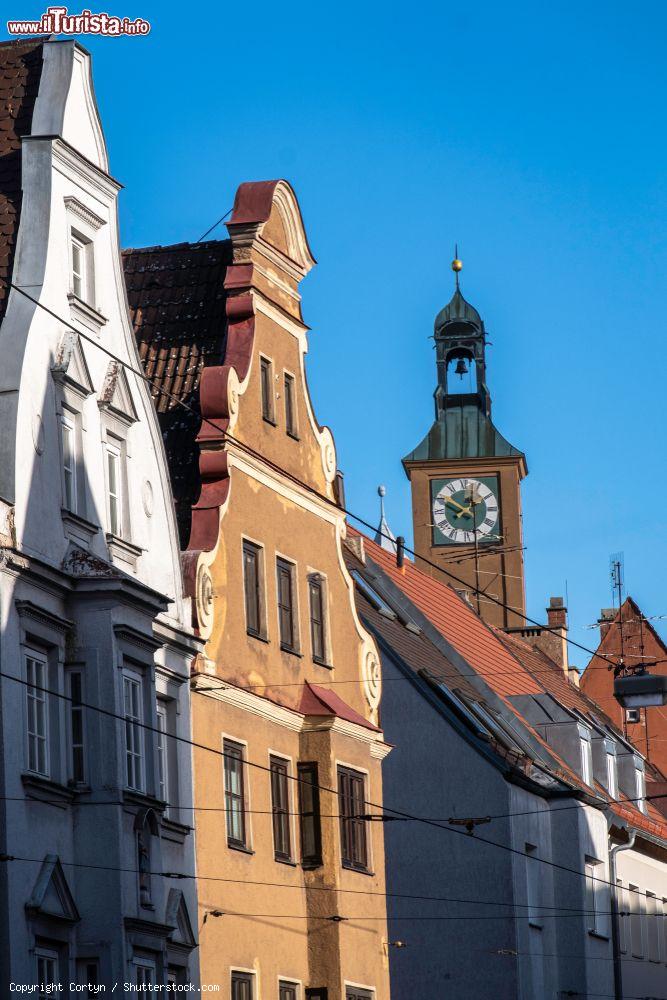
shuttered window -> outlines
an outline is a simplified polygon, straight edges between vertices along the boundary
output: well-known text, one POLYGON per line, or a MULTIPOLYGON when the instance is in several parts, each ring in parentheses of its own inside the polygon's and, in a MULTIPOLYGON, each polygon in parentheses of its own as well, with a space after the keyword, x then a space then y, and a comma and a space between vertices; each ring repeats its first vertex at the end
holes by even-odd
POLYGON ((344 867, 364 871, 368 871, 368 856, 366 822, 362 817, 366 810, 365 799, 365 775, 347 768, 338 768, 342 863, 344 867))
POLYGON ((298 763, 298 786, 300 825, 301 853, 302 866, 307 869, 312 869, 318 867, 322 864, 322 853, 320 807, 317 764, 313 762, 298 763))
POLYGON ((245 797, 244 762, 243 749, 241 745, 229 740, 224 740, 223 746, 224 758, 224 782, 227 835, 228 845, 235 847, 246 847, 245 797))
POLYGON ((270 757, 270 765, 274 846, 275 859, 283 861, 291 859, 290 819, 288 781, 288 765, 286 761, 275 757, 270 757))
POLYGON ((255 636, 261 636, 263 632, 262 625, 261 576, 261 549, 256 545, 244 539, 243 547, 244 583, 245 597, 246 627, 248 634, 255 636))
POLYGON ((277 586, 280 638, 281 647, 293 652, 297 650, 296 618, 294 604, 294 566, 285 560, 277 558, 277 586))

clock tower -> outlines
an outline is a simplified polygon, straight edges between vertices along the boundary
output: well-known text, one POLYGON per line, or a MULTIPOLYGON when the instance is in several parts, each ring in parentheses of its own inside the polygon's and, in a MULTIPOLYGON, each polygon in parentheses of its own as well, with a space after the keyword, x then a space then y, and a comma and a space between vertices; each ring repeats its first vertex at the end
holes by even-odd
POLYGON ((423 441, 402 461, 411 484, 415 552, 430 562, 417 562, 420 569, 450 583, 456 590, 467 591, 471 604, 489 624, 502 628, 519 627, 524 624, 525 598, 520 483, 527 473, 526 457, 500 434, 491 420, 491 399, 486 381, 486 331, 478 311, 465 300, 459 288, 460 261, 456 258, 451 265, 456 275, 456 289, 451 300, 436 317, 434 334, 437 370, 434 423, 423 441), (458 581, 439 570, 449 571, 458 581))

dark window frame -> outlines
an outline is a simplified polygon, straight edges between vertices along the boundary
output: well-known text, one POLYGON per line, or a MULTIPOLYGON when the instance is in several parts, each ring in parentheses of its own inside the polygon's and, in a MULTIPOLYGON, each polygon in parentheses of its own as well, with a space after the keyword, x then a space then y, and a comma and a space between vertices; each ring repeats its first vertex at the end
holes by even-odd
POLYGON ((242 744, 226 737, 223 741, 223 754, 224 791, 227 843, 229 847, 248 850, 248 828, 246 814, 245 748, 242 744), (235 813, 235 805, 240 802, 240 809, 237 814, 240 818, 241 838, 234 836, 232 829, 232 817, 235 813), (227 777, 238 767, 239 791, 234 791, 227 777))
POLYGON ((289 771, 289 761, 276 755, 270 755, 270 776, 274 854, 275 860, 283 862, 292 862, 292 840, 290 820, 289 771))
POLYGON ((326 596, 326 588, 324 580, 319 574, 313 574, 309 579, 309 601, 310 623, 312 657, 314 662, 323 665, 328 665, 327 648, 326 596), (319 595, 315 598, 319 603, 319 619, 316 615, 314 595, 319 595))
POLYGON ((310 870, 321 866, 323 862, 319 787, 318 776, 318 766, 316 762, 299 762, 297 766, 300 828, 301 863, 303 868, 310 870), (307 829, 309 830, 312 843, 312 850, 308 845, 307 829), (305 801, 309 788, 311 802, 305 801))
POLYGON ((254 974, 235 970, 231 971, 231 1000, 254 1000, 254 974), (247 990, 240 988, 247 987, 247 990))
POLYGON ((296 579, 295 564, 282 557, 278 556, 276 560, 276 580, 280 646, 282 650, 292 653, 299 653, 298 632, 298 619, 296 601, 296 579), (283 590, 283 582, 286 578, 287 582, 287 595, 283 590))
POLYGON ((370 990, 358 987, 346 986, 345 993, 345 1000, 374 1000, 375 996, 374 990, 370 990))
POLYGON ((243 559, 244 599, 246 622, 246 633, 256 638, 265 638, 266 632, 264 625, 264 610, 262 578, 263 564, 263 550, 260 545, 244 538, 242 543, 243 559), (250 566, 254 575, 252 580, 250 566))
POLYGON ((293 981, 287 980, 279 980, 279 1000, 298 1000, 299 994, 299 984, 293 981))
POLYGON ((346 766, 338 765, 338 784, 340 815, 341 856, 343 868, 369 873, 369 849, 367 821, 358 817, 366 812, 366 774, 346 766))
POLYGON ((270 358, 260 355, 260 384, 262 419, 276 427, 275 412, 275 394, 273 388, 274 377, 273 368, 273 362, 270 358))
POLYGON ((285 411, 286 433, 295 440, 299 440, 297 415, 296 408, 296 378, 291 372, 284 371, 284 397, 285 411))

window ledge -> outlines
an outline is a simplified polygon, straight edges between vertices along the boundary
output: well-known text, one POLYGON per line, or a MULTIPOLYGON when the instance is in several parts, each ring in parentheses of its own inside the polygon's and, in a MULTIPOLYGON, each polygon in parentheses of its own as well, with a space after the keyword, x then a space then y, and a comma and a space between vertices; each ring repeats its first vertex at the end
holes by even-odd
POLYGON ((595 930, 589 929, 588 931, 588 935, 593 938, 599 940, 608 942, 610 939, 609 935, 595 930))
POLYGON ((228 840, 227 843, 228 848, 235 851, 252 856, 255 854, 254 850, 248 847, 228 840))
POLYGON ((32 799, 44 801, 62 808, 73 801, 77 794, 75 790, 47 777, 30 772, 23 772, 20 778, 26 791, 26 795, 32 799))
POLYGON ((268 636, 256 633, 249 630, 246 630, 247 637, 257 640, 266 644, 270 643, 268 636))
POLYGON ((192 831, 192 827, 181 823, 169 817, 163 815, 161 821, 161 826, 164 838, 179 843, 184 843, 185 839, 192 831))
POLYGON ((297 868, 297 863, 293 859, 283 858, 274 855, 275 862, 292 868, 297 868))
POLYGON ((332 663, 325 661, 327 660, 320 659, 313 657, 313 663, 317 666, 332 671, 334 668, 332 663))
POLYGON ((108 547, 112 557, 117 559, 130 565, 134 568, 137 562, 144 550, 140 547, 133 544, 127 540, 111 533, 105 535, 108 547))
POLYGON ((165 810, 165 802, 147 793, 134 789, 124 788, 122 794, 123 802, 125 803, 138 805, 145 808, 151 808, 161 815, 165 810))
POLYGON ((61 508, 61 515, 67 536, 76 541, 88 545, 99 530, 99 526, 90 521, 78 514, 66 508, 61 508))
POLYGON ((301 866, 304 871, 315 871, 323 866, 323 862, 324 861, 320 860, 316 862, 302 861, 301 866))
POLYGON ((287 430, 286 432, 287 436, 291 438, 293 440, 298 442, 300 441, 300 437, 298 433, 287 430))
POLYGON ((277 427, 277 421, 267 416, 263 415, 263 421, 273 427, 277 427))
POLYGON ((68 297, 71 313, 74 318, 78 319, 81 324, 97 334, 107 322, 107 318, 100 313, 97 309, 83 300, 73 292, 69 292, 68 297))
POLYGON ((294 648, 288 646, 281 643, 280 646, 280 651, 299 658, 303 658, 303 654, 298 650, 294 648))
POLYGON ((347 871, 366 876, 374 877, 375 872, 369 869, 357 867, 344 861, 342 863, 342 868, 347 871))

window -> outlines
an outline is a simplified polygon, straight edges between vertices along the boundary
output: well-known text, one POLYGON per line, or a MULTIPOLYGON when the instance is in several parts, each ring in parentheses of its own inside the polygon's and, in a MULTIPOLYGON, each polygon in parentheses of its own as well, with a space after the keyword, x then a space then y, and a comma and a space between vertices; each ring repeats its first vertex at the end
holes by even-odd
POLYGON ((49 771, 48 734, 48 696, 46 692, 47 680, 47 660, 35 652, 28 652, 25 657, 26 667, 26 678, 28 753, 28 770, 48 777, 49 771))
POLYGON ((58 953, 52 950, 38 947, 35 951, 36 963, 37 983, 41 989, 40 992, 46 992, 45 988, 60 981, 60 977, 58 973, 58 953))
POLYGON ((106 445, 107 467, 108 522, 110 534, 121 537, 123 533, 122 516, 122 479, 121 448, 108 442, 106 445))
POLYGON ((374 994, 372 991, 358 987, 346 986, 346 1000, 374 1000, 374 994))
POLYGON ((526 842, 525 846, 526 860, 526 882, 527 914, 530 927, 541 929, 543 925, 540 910, 541 865, 535 860, 538 858, 537 847, 526 842))
POLYGON ((310 987, 312 988, 306 988, 305 992, 306 996, 306 1000, 328 1000, 328 987, 322 987, 316 988, 310 987))
POLYGON ((223 743, 224 759, 224 783, 227 838, 228 846, 246 848, 245 795, 244 764, 244 753, 242 745, 226 739, 223 743))
POLYGON ((635 794, 637 800, 636 805, 639 810, 645 813, 647 809, 646 800, 645 773, 642 767, 635 767, 635 783, 636 790, 635 794))
POLYGON ((585 864, 585 905, 587 926, 590 933, 606 936, 608 932, 606 913, 609 907, 605 905, 604 893, 605 888, 603 867, 599 861, 587 857, 585 864))
POLYGON ((76 452, 76 435, 75 423, 69 416, 63 415, 61 419, 62 450, 63 458, 64 505, 66 509, 75 513, 77 509, 76 452))
POLYGON ((662 928, 662 906, 660 906, 660 914, 658 908, 658 901, 654 893, 647 891, 646 896, 647 947, 648 957, 649 961, 656 962, 660 961, 660 932, 662 928))
POLYGON ((260 637, 263 633, 261 580, 262 568, 262 551, 260 547, 244 539, 243 547, 244 587, 245 595, 246 629, 249 635, 260 637))
POLYGON ((318 769, 316 763, 306 762, 297 764, 298 781, 301 851, 302 867, 309 869, 319 867, 322 863, 322 853, 318 769))
POLYGON ((73 784, 78 785, 85 783, 84 730, 83 684, 82 670, 69 670, 66 676, 69 717, 70 767, 70 779, 73 784))
POLYGON ((344 867, 364 871, 368 871, 368 858, 366 821, 362 818, 365 812, 365 775, 341 766, 338 772, 342 859, 344 867))
POLYGON ((143 717, 142 706, 142 686, 141 679, 133 674, 125 673, 123 677, 126 753, 126 783, 128 788, 143 792, 143 761, 142 728, 143 717))
POLYGON ((71 290, 78 298, 92 305, 93 293, 93 245, 91 241, 87 240, 72 229, 71 234, 71 290))
POLYGON ((231 1000, 253 1000, 253 983, 254 975, 247 973, 233 971, 231 977, 231 1000))
POLYGON ((273 825, 274 849, 275 859, 283 861, 291 859, 290 825, 288 779, 288 765, 286 761, 275 757, 270 757, 270 766, 271 788, 273 825))
POLYGON ((619 951, 624 954, 627 950, 627 923, 628 919, 627 915, 629 907, 627 896, 627 889, 623 888, 622 880, 616 879, 616 904, 618 916, 619 944, 619 951))
POLYGON ((262 413, 263 419, 271 423, 275 423, 274 393, 273 386, 273 366, 271 360, 261 356, 260 361, 261 389, 261 397, 262 413))
POLYGON ((632 709, 626 709, 625 716, 626 722, 631 723, 639 723, 641 718, 641 713, 640 709, 634 708, 632 709))
POLYGON ((83 992, 77 991, 77 995, 83 996, 87 1000, 91 1000, 99 995, 99 966, 96 959, 85 959, 77 962, 77 974, 79 987, 83 992))
POLYGON ((155 985, 155 970, 152 964, 141 962, 135 962, 135 970, 136 986, 148 986, 155 985))
POLYGON ((312 654, 314 661, 322 664, 326 663, 325 618, 324 584, 319 574, 313 574, 309 581, 310 607, 312 654))
POLYGON ((298 985, 294 983, 282 981, 279 984, 279 1000, 298 1000, 298 985))
POLYGON ((168 723, 167 706, 162 702, 158 702, 157 710, 156 714, 157 718, 157 727, 156 742, 158 773, 158 798, 162 801, 167 802, 169 797, 168 784, 168 748, 167 743, 168 723))
POLYGON ((152 843, 151 839, 152 835, 151 827, 148 813, 144 812, 143 817, 139 814, 135 822, 136 830, 137 864, 139 900, 141 906, 149 909, 153 909, 152 902, 151 853, 152 843))
POLYGON ((628 887, 630 900, 630 940, 632 956, 636 958, 643 958, 643 933, 642 929, 643 917, 639 887, 630 884, 628 887))
POLYGON ((280 640, 281 648, 293 652, 297 652, 297 629, 294 602, 294 565, 278 557, 277 562, 277 586, 280 640))
POLYGON ((296 414, 295 381, 294 376, 285 372, 284 379, 284 388, 285 408, 286 430, 287 434, 294 438, 298 438, 296 414))
POLYGON ((590 786, 592 785, 592 760, 590 739, 586 737, 580 736, 581 771, 582 779, 584 783, 590 786))
POLYGON ((606 752, 606 759, 607 783, 607 789, 611 797, 614 799, 618 799, 618 782, 616 757, 614 753, 606 752))

